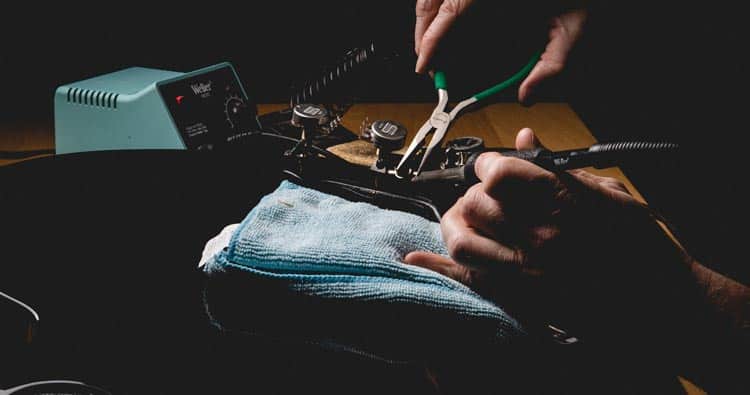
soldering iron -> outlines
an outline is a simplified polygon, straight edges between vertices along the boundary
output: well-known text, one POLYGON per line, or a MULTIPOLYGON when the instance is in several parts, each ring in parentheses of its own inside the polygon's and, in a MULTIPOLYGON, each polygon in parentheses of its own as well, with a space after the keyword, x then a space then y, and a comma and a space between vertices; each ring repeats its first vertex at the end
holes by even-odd
POLYGON ((513 157, 529 161, 549 171, 558 172, 573 169, 587 167, 603 168, 616 166, 621 163, 647 155, 652 156, 676 151, 679 147, 676 143, 656 142, 619 142, 611 143, 595 144, 588 148, 558 151, 552 151, 541 148, 526 150, 496 149, 487 149, 475 152, 469 156, 465 164, 461 166, 438 170, 424 171, 412 178, 412 182, 433 182, 437 181, 468 185, 474 184, 480 181, 475 173, 475 164, 480 155, 485 152, 499 152, 505 156, 513 157))

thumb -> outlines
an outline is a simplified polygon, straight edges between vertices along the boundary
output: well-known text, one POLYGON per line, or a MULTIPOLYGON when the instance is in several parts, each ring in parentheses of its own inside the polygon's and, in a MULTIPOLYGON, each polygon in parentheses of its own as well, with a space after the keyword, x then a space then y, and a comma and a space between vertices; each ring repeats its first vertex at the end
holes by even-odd
POLYGON ((522 128, 518 133, 515 140, 515 146, 517 150, 528 150, 538 148, 545 148, 538 139, 535 135, 532 129, 528 128, 522 128))
POLYGON ((404 259, 404 263, 425 268, 434 271, 464 284, 470 286, 472 282, 472 275, 470 269, 457 263, 448 257, 430 252, 420 251, 415 251, 406 255, 404 259))

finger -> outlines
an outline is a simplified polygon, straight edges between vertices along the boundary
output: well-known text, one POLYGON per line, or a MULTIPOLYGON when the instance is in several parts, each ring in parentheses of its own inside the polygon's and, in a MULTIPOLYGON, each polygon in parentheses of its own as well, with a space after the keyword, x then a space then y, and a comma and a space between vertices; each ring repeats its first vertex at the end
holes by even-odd
POLYGON ((472 286, 472 277, 470 271, 467 267, 458 264, 450 258, 429 252, 419 251, 415 251, 406 255, 404 262, 408 264, 425 268, 436 272, 460 282, 468 286, 472 286))
POLYGON ((481 181, 486 193, 492 197, 501 200, 513 193, 522 193, 540 189, 545 190, 554 189, 558 183, 554 174, 528 161, 516 158, 503 156, 495 152, 489 152, 481 154, 475 164, 475 174, 481 181))
POLYGON ((450 0, 442 2, 437 14, 427 28, 421 40, 415 72, 419 73, 424 72, 440 41, 445 35, 458 17, 468 6, 472 2, 465 0, 450 0))
POLYGON ((416 5, 416 19, 414 35, 415 43, 415 53, 419 54, 423 35, 437 14, 439 8, 443 1, 441 0, 417 0, 416 5))
POLYGON ((500 202, 486 194, 481 184, 475 184, 467 190, 463 197, 455 204, 454 211, 461 216, 464 222, 482 236, 503 242, 507 245, 512 245, 514 244, 510 237, 513 233, 506 222, 506 217, 502 206, 500 202))
POLYGON ((627 192, 625 185, 619 180, 611 177, 607 177, 596 175, 587 171, 583 169, 573 169, 569 170, 569 174, 573 175, 579 179, 589 181, 594 184, 610 187, 614 189, 622 191, 627 192))
POLYGON ((536 137, 532 129, 528 128, 522 128, 518 133, 515 140, 515 145, 517 150, 529 150, 537 148, 545 148, 541 143, 536 137))
POLYGON ((574 178, 590 190, 596 191, 597 193, 614 201, 621 202, 628 204, 634 202, 634 199, 623 183, 617 179, 595 175, 582 169, 568 170, 568 174, 572 175, 574 178))
POLYGON ((553 19, 553 23, 549 35, 549 41, 539 61, 532 70, 519 87, 518 100, 523 103, 529 103, 536 87, 544 81, 560 73, 563 69, 569 53, 573 46, 580 36, 587 15, 585 10, 573 10, 553 19))
POLYGON ((524 103, 528 103, 530 102, 535 89, 544 81, 560 73, 564 67, 564 63, 550 59, 550 55, 546 50, 542 57, 522 83, 519 88, 518 97, 519 102, 524 103))
POLYGON ((450 209, 441 222, 441 228, 444 239, 451 258, 458 263, 465 266, 479 268, 485 268, 500 264, 517 267, 521 267, 523 262, 523 256, 522 252, 508 247, 494 240, 480 235, 463 220, 460 215, 452 214, 450 209))

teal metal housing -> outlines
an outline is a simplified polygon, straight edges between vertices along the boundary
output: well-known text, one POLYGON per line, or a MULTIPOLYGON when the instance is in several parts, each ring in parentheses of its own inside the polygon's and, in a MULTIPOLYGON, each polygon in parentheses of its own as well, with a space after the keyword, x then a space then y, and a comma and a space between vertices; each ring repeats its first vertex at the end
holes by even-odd
POLYGON ((56 154, 90 151, 134 149, 185 149, 186 146, 158 89, 158 85, 212 71, 222 67, 232 66, 228 63, 221 63, 188 73, 186 73, 139 67, 133 67, 58 87, 54 95, 55 133, 56 154))

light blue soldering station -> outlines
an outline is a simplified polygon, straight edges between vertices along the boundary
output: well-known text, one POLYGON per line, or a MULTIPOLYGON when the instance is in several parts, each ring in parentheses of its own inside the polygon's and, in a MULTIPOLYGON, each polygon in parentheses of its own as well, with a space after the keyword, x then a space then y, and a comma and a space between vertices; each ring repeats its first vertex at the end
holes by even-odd
POLYGON ((231 63, 221 63, 187 73, 139 67, 133 67, 58 87, 54 96, 55 128, 55 145, 57 154, 91 151, 133 149, 211 149, 228 141, 257 125, 257 111, 255 105, 251 103, 231 63))

